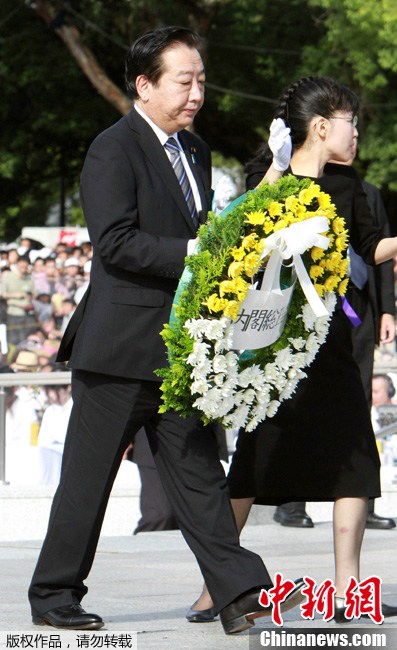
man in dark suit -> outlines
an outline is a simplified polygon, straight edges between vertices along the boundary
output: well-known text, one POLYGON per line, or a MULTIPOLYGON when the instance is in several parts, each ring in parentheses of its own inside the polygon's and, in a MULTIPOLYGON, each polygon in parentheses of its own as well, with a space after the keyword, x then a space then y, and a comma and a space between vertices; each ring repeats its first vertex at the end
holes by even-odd
MULTIPOLYGON (((104 623, 99 616, 84 611, 79 603, 88 590, 84 583, 92 565, 108 498, 125 449, 139 429, 144 425, 163 485, 183 535, 197 559, 213 598, 226 633, 239 632, 253 625, 252 618, 272 613, 258 603, 261 587, 269 588, 271 579, 260 557, 240 546, 213 431, 194 417, 183 418, 174 413, 159 414, 161 383, 153 371, 166 364, 166 350, 159 333, 168 320, 177 283, 184 267, 184 258, 195 241, 198 222, 204 219, 210 204, 211 157, 207 145, 187 130, 203 103, 205 73, 200 53, 201 39, 188 29, 168 27, 145 34, 134 43, 126 57, 126 81, 135 103, 130 113, 97 137, 90 148, 82 171, 81 196, 90 236, 94 248, 90 284, 65 333, 58 360, 70 359, 72 370, 73 407, 65 447, 61 479, 51 510, 48 530, 29 591, 34 624, 75 629, 99 629, 104 623)), ((302 600, 299 580, 282 606, 285 611, 302 600)))

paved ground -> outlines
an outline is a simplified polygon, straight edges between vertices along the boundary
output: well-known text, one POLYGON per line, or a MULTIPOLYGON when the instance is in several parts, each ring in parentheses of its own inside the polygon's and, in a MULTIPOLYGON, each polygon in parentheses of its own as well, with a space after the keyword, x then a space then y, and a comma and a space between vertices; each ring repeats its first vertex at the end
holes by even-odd
MULTIPOLYGON (((89 591, 83 603, 86 609, 99 613, 106 621, 105 632, 109 634, 137 632, 137 649, 142 650, 192 650, 252 649, 261 647, 261 632, 278 629, 266 618, 259 619, 253 631, 234 636, 225 636, 219 621, 208 624, 188 624, 184 617, 186 610, 200 591, 201 576, 193 558, 178 530, 119 537, 102 537, 94 566, 88 581, 89 591)), ((247 526, 243 535, 243 544, 259 553, 265 559, 271 575, 278 571, 291 578, 307 575, 319 581, 333 577, 332 538, 332 523, 317 523, 314 529, 308 530, 285 528, 273 523, 269 514, 267 523, 247 526)), ((40 541, 0 542, 0 648, 13 647, 7 633, 22 634, 53 633, 53 628, 43 628, 32 625, 26 595, 27 588, 40 547, 40 541)), ((377 574, 383 578, 383 601, 397 605, 397 529, 389 531, 366 531, 362 563, 362 578, 377 574)), ((316 617, 315 621, 305 621, 299 616, 301 611, 297 608, 284 615, 284 632, 292 630, 330 632, 351 630, 367 633, 387 631, 389 647, 397 647, 397 618, 387 620, 386 624, 380 627, 368 622, 340 627, 316 617), (394 633, 393 645, 389 645, 389 641, 394 633)))

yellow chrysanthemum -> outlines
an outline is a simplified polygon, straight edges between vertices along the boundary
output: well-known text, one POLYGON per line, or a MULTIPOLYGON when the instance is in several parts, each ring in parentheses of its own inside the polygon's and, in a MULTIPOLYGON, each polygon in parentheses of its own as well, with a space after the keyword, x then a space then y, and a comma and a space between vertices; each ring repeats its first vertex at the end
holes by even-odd
POLYGON ((338 292, 341 296, 345 295, 348 286, 349 280, 349 278, 346 278, 340 282, 338 286, 338 292))
POLYGON ((343 233, 335 239, 335 246, 336 250, 341 252, 345 250, 347 246, 348 238, 348 234, 346 231, 343 233))
POLYGON ((340 263, 338 271, 339 271, 339 275, 343 277, 347 275, 349 267, 349 261, 347 258, 343 258, 340 263))
POLYGON ((231 254, 234 260, 237 261, 242 261, 244 258, 246 254, 245 250, 241 247, 237 248, 233 248, 231 251, 231 254))
POLYGON ((270 234, 272 232, 273 228, 273 223, 270 218, 266 218, 265 222, 263 226, 264 231, 266 235, 270 234))
POLYGON ((285 219, 281 219, 275 223, 273 228, 274 232, 278 231, 284 228, 288 225, 286 220, 285 219))
POLYGON ((241 303, 236 301, 228 301, 228 303, 225 307, 223 312, 225 316, 230 317, 234 321, 237 317, 239 312, 239 308, 241 303))
POLYGON ((304 189, 299 192, 299 201, 305 205, 310 205, 314 198, 318 198, 319 194, 320 194, 320 190, 319 186, 318 186, 313 183, 308 187, 309 188, 304 189))
POLYGON ((219 295, 223 298, 227 294, 232 294, 236 295, 241 300, 241 296, 245 295, 247 288, 247 283, 242 277, 238 277, 231 280, 227 280, 223 281, 219 284, 219 295))
POLYGON ((292 196, 287 197, 285 200, 285 210, 295 212, 298 208, 298 206, 302 206, 301 205, 296 197, 292 195, 292 196))
POLYGON ((321 297, 323 296, 325 292, 324 285, 316 283, 314 283, 314 287, 316 291, 319 295, 321 297))
POLYGON ((244 270, 244 265, 242 261, 234 261, 229 265, 228 272, 228 276, 232 278, 239 277, 244 270))
POLYGON ((246 274, 250 277, 254 275, 257 270, 259 266, 260 255, 259 254, 255 252, 251 252, 245 257, 244 262, 244 269, 246 274))
POLYGON ((327 216, 329 220, 335 218, 337 213, 336 210, 336 206, 333 204, 331 204, 327 207, 322 209, 321 211, 327 216))
POLYGON ((317 265, 312 265, 310 268, 309 274, 312 279, 315 280, 320 277, 324 274, 324 270, 321 266, 317 265))
POLYGON ((223 311, 226 306, 228 302, 226 299, 221 299, 215 294, 211 294, 206 301, 205 300, 202 304, 206 306, 210 312, 214 312, 217 313, 223 311))
POLYGON ((268 212, 271 218, 273 218, 279 216, 283 213, 283 206, 280 202, 273 201, 269 204, 268 208, 268 212))
POLYGON ((325 250, 319 247, 314 246, 311 250, 311 259, 312 257, 313 261, 317 261, 324 257, 325 253, 325 250))
POLYGON ((334 292, 337 287, 339 283, 339 277, 334 275, 331 275, 325 280, 324 285, 325 291, 330 292, 334 292))
POLYGON ((259 239, 256 233, 252 233, 245 237, 244 237, 241 243, 242 248, 246 249, 244 250, 251 249, 255 249, 257 243, 258 243, 259 239))
POLYGON ((341 235, 345 230, 345 223, 343 218, 339 217, 335 217, 332 223, 332 228, 335 234, 337 235, 341 235))
POLYGON ((259 253, 260 253, 263 251, 265 243, 265 241, 266 240, 262 239, 258 241, 258 242, 255 246, 255 251, 259 253))
POLYGON ((338 271, 343 259, 341 253, 337 251, 332 251, 327 257, 326 261, 325 266, 329 271, 334 272, 338 271))
POLYGON ((327 210, 331 205, 331 199, 330 195, 323 192, 320 192, 317 198, 318 199, 319 207, 322 210, 327 210))
POLYGON ((265 219, 265 214, 264 212, 259 210, 260 211, 254 211, 247 213, 245 213, 247 223, 249 223, 253 225, 261 225, 264 223, 265 219))

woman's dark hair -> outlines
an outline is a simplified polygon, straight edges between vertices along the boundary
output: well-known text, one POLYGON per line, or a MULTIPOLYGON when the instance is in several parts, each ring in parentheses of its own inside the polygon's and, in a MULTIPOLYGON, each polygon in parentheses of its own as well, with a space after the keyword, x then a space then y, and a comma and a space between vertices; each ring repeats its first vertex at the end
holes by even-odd
MULTIPOLYGON (((282 95, 274 115, 275 118, 281 118, 290 129, 293 148, 299 148, 306 140, 310 123, 313 117, 320 115, 328 119, 334 115, 336 111, 351 112, 355 114, 359 107, 359 101, 355 94, 347 87, 328 77, 307 76, 291 84, 282 95)), ((269 167, 273 158, 267 143, 260 146, 256 155, 247 165, 245 170, 248 174, 254 165, 260 162, 266 162, 269 167)))
POLYGON ((156 85, 160 78, 164 70, 163 65, 162 55, 165 50, 177 44, 184 44, 191 48, 202 50, 204 41, 198 34, 187 28, 175 26, 170 26, 150 31, 139 38, 132 44, 127 54, 125 64, 125 81, 127 90, 134 99, 138 97, 135 82, 136 78, 141 75, 145 75, 152 84, 156 85))

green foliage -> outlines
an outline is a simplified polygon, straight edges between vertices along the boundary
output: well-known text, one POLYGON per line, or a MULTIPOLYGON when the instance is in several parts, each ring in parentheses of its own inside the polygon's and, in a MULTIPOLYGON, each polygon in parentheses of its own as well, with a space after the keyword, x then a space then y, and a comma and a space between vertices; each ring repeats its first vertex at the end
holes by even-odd
MULTIPOLYGON (((393 0, 201 0, 75 0, 67 3, 53 0, 52 5, 62 11, 60 17, 79 30, 84 44, 91 50, 110 79, 123 89, 123 61, 127 47, 136 37, 149 29, 168 24, 182 24, 196 29, 206 38, 207 48, 205 59, 208 81, 205 104, 196 120, 195 129, 215 151, 244 165, 268 134, 268 128, 280 93, 292 81, 306 74, 329 74, 352 87, 361 98, 363 106, 360 116, 360 169, 369 179, 385 188, 396 189, 397 136, 395 132, 397 99, 397 3, 393 0)), ((18 235, 22 225, 44 224, 49 208, 60 200, 60 178, 65 185, 68 197, 76 196, 81 168, 88 145, 96 135, 119 117, 115 109, 98 94, 54 31, 46 27, 35 11, 34 4, 23 0, 2 0, 0 7, 0 80, 2 95, 0 106, 0 239, 18 235)), ((76 218, 69 212, 68 219, 76 218)))
POLYGON ((333 75, 353 88, 362 102, 360 121, 359 157, 366 167, 366 177, 377 185, 396 190, 396 169, 397 137, 395 116, 397 105, 397 3, 391 0, 310 0, 310 5, 323 11, 322 26, 323 34, 316 44, 305 48, 303 59, 307 68, 313 60, 320 73, 333 75))

